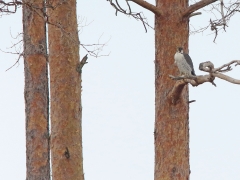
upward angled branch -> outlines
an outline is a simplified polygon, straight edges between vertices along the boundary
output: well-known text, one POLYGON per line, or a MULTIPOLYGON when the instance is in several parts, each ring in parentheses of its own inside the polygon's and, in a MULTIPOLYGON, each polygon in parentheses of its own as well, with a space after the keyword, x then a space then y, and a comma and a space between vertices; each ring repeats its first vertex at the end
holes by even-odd
POLYGON ((202 0, 188 7, 185 11, 182 16, 185 17, 191 16, 190 15, 190 14, 197 10, 198 10, 212 3, 218 1, 216 0, 202 0))
POLYGON ((144 8, 148 9, 148 10, 153 12, 155 15, 160 16, 161 14, 160 10, 158 10, 160 9, 150 3, 147 2, 143 0, 128 0, 126 1, 131 1, 143 7, 144 8))

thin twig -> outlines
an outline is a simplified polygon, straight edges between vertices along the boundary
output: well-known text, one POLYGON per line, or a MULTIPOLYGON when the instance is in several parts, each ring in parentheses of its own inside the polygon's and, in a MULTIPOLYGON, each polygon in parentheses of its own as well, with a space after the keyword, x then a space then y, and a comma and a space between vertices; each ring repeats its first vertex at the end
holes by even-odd
POLYGON ((7 71, 14 67, 17 63, 18 64, 20 59, 23 55, 23 53, 22 53, 20 54, 19 55, 19 56, 16 62, 10 67, 5 71, 7 71))
MULTIPOLYGON (((153 27, 149 25, 146 19, 143 14, 142 12, 138 13, 132 12, 130 5, 129 6, 128 2, 127 3, 128 9, 128 11, 123 9, 118 2, 118 0, 115 0, 115 4, 113 1, 114 0, 106 0, 109 1, 110 5, 117 11, 115 13, 116 17, 118 12, 119 12, 132 17, 137 20, 140 20, 143 24, 145 30, 147 33, 147 26, 153 29, 153 27)), ((131 1, 132 1, 136 3, 136 2, 140 2, 138 0, 134 1, 136 0, 132 0, 131 1)), ((130 1, 130 0, 125 0, 127 1, 130 1)), ((147 3, 146 1, 143 2, 147 3)), ((141 2, 143 1, 141 0, 140 0, 141 2)))
POLYGON ((220 2, 221 8, 221 13, 223 24, 223 28, 226 32, 225 28, 226 24, 226 20, 224 14, 224 10, 223 9, 224 5, 223 0, 220 0, 221 4, 220 2))
POLYGON ((216 4, 211 4, 211 6, 210 10, 204 10, 205 12, 209 12, 213 14, 215 16, 215 20, 210 19, 210 21, 208 25, 204 27, 197 30, 192 31, 191 34, 200 33, 198 32, 203 32, 210 27, 213 32, 214 30, 214 34, 215 34, 213 42, 215 42, 218 35, 218 32, 222 30, 226 31, 226 27, 228 27, 227 23, 228 24, 231 18, 235 13, 240 12, 240 2, 239 0, 235 0, 235 2, 231 2, 229 6, 226 6, 223 2, 223 0, 220 0, 220 3, 216 4), (221 17, 222 18, 218 18, 217 14, 215 14, 215 12, 219 13, 221 17), (225 14, 224 12, 225 10, 225 14))

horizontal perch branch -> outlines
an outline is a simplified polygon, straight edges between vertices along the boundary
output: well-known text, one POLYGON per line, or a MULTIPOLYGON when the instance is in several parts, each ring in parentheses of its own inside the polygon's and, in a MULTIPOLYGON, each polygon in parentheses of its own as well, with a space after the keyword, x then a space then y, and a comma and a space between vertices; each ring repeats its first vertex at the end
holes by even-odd
MULTIPOLYGON (((217 68, 214 68, 214 64, 213 63, 209 61, 201 63, 200 62, 199 69, 202 71, 210 73, 208 75, 200 76, 196 76, 196 79, 193 80, 191 76, 191 78, 186 77, 182 77, 186 83, 187 80, 188 82, 194 86, 196 86, 205 82, 211 82, 213 83, 214 78, 217 77, 219 78, 235 84, 240 84, 240 80, 235 79, 229 76, 222 74, 224 73, 232 70, 231 64, 232 65, 236 64, 235 65, 235 66, 240 65, 240 60, 234 60, 221 66, 217 68), (196 82, 193 82, 194 81, 196 82)), ((170 76, 172 79, 176 79, 176 77, 170 76)))
POLYGON ((189 83, 193 86, 197 86, 206 82, 210 82, 211 83, 215 86, 214 80, 216 77, 224 80, 234 84, 240 84, 240 80, 236 79, 233 78, 222 73, 227 72, 232 70, 232 69, 231 65, 235 64, 235 66, 240 65, 240 60, 234 60, 217 68, 214 68, 214 64, 213 63, 209 61, 201 63, 200 62, 199 69, 202 71, 210 73, 206 75, 200 75, 193 78, 193 77, 180 76, 174 77, 176 76, 169 75, 170 78, 174 80, 178 80, 180 81, 176 82, 173 88, 169 94, 168 97, 171 103, 176 104, 180 98, 180 96, 184 86, 189 83))

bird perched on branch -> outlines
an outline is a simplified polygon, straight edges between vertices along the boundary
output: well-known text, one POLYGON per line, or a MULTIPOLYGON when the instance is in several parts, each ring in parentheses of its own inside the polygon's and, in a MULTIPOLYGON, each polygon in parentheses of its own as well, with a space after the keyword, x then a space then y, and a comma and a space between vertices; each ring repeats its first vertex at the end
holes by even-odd
POLYGON ((174 55, 175 63, 176 63, 182 77, 183 76, 189 77, 196 76, 193 65, 193 63, 189 55, 183 52, 183 48, 182 47, 178 47, 177 50, 176 54, 174 55))

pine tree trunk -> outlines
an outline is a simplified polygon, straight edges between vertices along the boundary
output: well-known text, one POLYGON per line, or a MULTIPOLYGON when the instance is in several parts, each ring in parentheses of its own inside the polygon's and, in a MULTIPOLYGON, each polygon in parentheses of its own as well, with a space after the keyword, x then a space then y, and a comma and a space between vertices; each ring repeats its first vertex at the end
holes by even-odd
MULTIPOLYGON (((46 33, 46 26, 44 21, 42 17, 41 17, 28 6, 23 5, 23 31, 24 53, 24 62, 25 84, 24 95, 25 93, 25 103, 26 125, 26 163, 27 169, 26 180, 50 180, 49 135, 49 111, 48 76, 47 62, 46 33)), ((44 0, 27 0, 23 3, 28 3, 36 7, 43 8, 44 0)), ((42 10, 37 13, 42 13, 42 10)))
POLYGON ((171 90, 176 82, 172 80, 167 76, 172 75, 178 75, 179 73, 175 64, 174 63, 174 55, 178 46, 182 46, 186 50, 188 49, 189 27, 188 19, 182 19, 181 14, 182 10, 188 6, 188 0, 157 0, 157 7, 159 7, 161 11, 161 16, 155 18, 155 45, 156 49, 155 72, 155 136, 155 180, 188 180, 190 172, 189 161, 189 123, 188 118, 189 114, 188 93, 188 87, 185 86, 178 103, 174 105, 168 98, 168 94, 171 90))
POLYGON ((51 1, 52 5, 57 7, 54 9, 49 9, 49 20, 52 24, 48 27, 49 47, 50 79, 51 105, 51 148, 52 176, 54 180, 84 180, 83 171, 82 144, 81 115, 82 117, 81 98, 81 79, 80 75, 76 70, 79 60, 79 42, 77 26, 76 11, 76 1, 74 0, 62 1, 55 0, 51 1))

